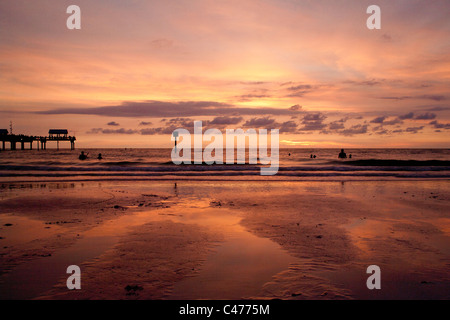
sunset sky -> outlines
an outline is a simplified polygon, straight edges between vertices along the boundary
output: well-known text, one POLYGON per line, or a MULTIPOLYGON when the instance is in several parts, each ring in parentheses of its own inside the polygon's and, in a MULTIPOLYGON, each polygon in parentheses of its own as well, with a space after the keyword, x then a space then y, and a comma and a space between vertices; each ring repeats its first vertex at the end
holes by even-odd
POLYGON ((450 0, 381 0, 361 1, 335 0, 246 0, 232 1, 174 0, 158 1, 124 0, 21 1, 0 0, 0 128, 8 128, 12 120, 15 133, 45 135, 50 128, 64 128, 77 137, 77 147, 172 147, 170 135, 175 128, 190 128, 194 120, 202 120, 206 128, 253 128, 280 129, 280 146, 325 147, 450 147, 450 0), (368 30, 366 8, 373 3, 381 7, 381 30, 368 30), (66 8, 73 3, 81 8, 81 30, 68 30, 66 8))

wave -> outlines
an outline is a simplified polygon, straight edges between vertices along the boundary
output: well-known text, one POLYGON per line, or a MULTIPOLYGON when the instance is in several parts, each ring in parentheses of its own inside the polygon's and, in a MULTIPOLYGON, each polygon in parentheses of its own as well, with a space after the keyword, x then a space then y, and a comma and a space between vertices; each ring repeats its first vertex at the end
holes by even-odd
POLYGON ((328 163, 333 164, 337 164, 337 163, 341 164, 357 166, 393 166, 397 167, 404 166, 414 167, 423 166, 446 166, 446 167, 450 166, 450 161, 442 160, 402 160, 380 159, 365 159, 363 160, 354 160, 332 161, 328 163))
MULTIPOLYGON (((0 177, 112 177, 138 177, 145 178, 171 176, 184 177, 214 177, 253 176, 260 176, 260 170, 256 171, 215 171, 197 172, 193 171, 173 172, 113 172, 109 173, 95 172, 54 172, 29 172, 25 173, 9 172, 0 172, 0 177)), ((415 172, 331 172, 304 172, 282 171, 277 173, 274 177, 351 177, 368 178, 372 177, 415 178, 450 178, 450 172, 429 172, 425 171, 415 172)))
MULTIPOLYGON (((253 177, 260 176, 262 165, 236 164, 229 165, 225 164, 202 165, 189 164, 175 165, 171 161, 151 162, 144 162, 141 157, 135 161, 120 161, 123 160, 99 162, 98 161, 72 162, 54 161, 50 162, 41 160, 20 164, 8 162, 0 164, 0 178, 21 177, 74 177, 94 179, 112 179, 122 177, 132 179, 140 178, 145 179, 171 177, 192 177, 212 179, 226 179, 226 177, 253 177)), ((352 177, 356 179, 373 178, 450 178, 450 161, 444 160, 403 160, 381 159, 366 159, 362 160, 348 160, 301 164, 293 162, 282 162, 279 167, 276 176, 281 177, 323 179, 327 177, 335 177, 339 178, 352 177)))
MULTIPOLYGON (((91 165, 81 166, 46 166, 24 165, 0 165, 0 172, 7 171, 48 171, 52 172, 56 171, 99 172, 113 172, 117 171, 121 172, 125 171, 136 172, 140 171, 151 172, 167 172, 190 171, 258 171, 264 166, 260 165, 237 164, 229 165, 224 164, 220 165, 215 164, 213 165, 195 165, 191 164, 175 165, 173 163, 164 165, 132 166, 129 161, 127 165, 89 166, 91 165)), ((432 165, 427 161, 423 161, 422 165, 414 165, 408 166, 404 165, 390 166, 363 164, 365 165, 348 165, 339 161, 339 165, 315 165, 293 166, 280 166, 278 171, 306 172, 329 171, 345 172, 354 171, 450 171, 450 162, 446 165, 432 165)))

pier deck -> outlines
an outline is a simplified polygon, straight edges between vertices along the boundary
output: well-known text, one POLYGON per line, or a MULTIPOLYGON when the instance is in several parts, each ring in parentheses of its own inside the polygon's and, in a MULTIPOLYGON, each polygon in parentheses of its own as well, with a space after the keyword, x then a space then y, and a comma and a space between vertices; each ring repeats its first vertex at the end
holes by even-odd
POLYGON ((55 141, 57 144, 57 150, 59 150, 59 141, 66 141, 70 142, 70 149, 73 150, 75 149, 76 136, 68 136, 67 130, 53 129, 49 131, 49 136, 31 136, 20 134, 19 135, 13 134, 9 134, 7 130, 3 129, 4 130, 0 130, 0 141, 2 144, 2 150, 6 150, 6 143, 8 142, 10 145, 10 150, 17 150, 17 144, 20 144, 21 150, 25 150, 25 145, 29 143, 29 149, 32 150, 33 148, 33 143, 36 142, 37 144, 37 150, 41 149, 46 151, 47 147, 47 142, 55 141))

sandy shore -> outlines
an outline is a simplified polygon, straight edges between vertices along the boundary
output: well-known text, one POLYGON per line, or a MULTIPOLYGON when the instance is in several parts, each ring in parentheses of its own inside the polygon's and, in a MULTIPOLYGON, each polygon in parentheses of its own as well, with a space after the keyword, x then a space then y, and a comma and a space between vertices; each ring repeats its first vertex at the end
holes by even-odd
POLYGON ((125 181, 54 183, 3 184, 0 193, 0 299, 52 299, 237 299, 244 298, 275 299, 450 299, 450 182, 443 180, 429 181, 266 182, 220 181, 125 181), (66 286, 66 267, 73 264, 80 265, 82 272, 82 290, 69 291, 66 286), (368 290, 366 269, 370 264, 381 267, 382 290, 368 290))

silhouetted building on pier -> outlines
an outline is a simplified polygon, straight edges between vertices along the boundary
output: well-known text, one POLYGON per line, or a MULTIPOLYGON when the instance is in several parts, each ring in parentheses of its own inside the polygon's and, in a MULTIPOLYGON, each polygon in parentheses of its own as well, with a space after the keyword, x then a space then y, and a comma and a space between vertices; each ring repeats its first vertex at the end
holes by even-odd
POLYGON ((4 129, 0 129, 0 140, 2 143, 2 149, 5 150, 6 148, 6 142, 10 143, 10 150, 16 150, 17 143, 21 143, 21 149, 24 150, 25 148, 25 143, 30 143, 30 150, 33 149, 33 144, 36 140, 37 144, 37 150, 41 149, 46 150, 46 146, 48 141, 57 141, 57 150, 59 150, 59 141, 69 141, 71 150, 75 150, 75 143, 76 137, 72 136, 68 136, 68 129, 49 129, 49 136, 33 136, 9 134, 8 130, 4 129))

